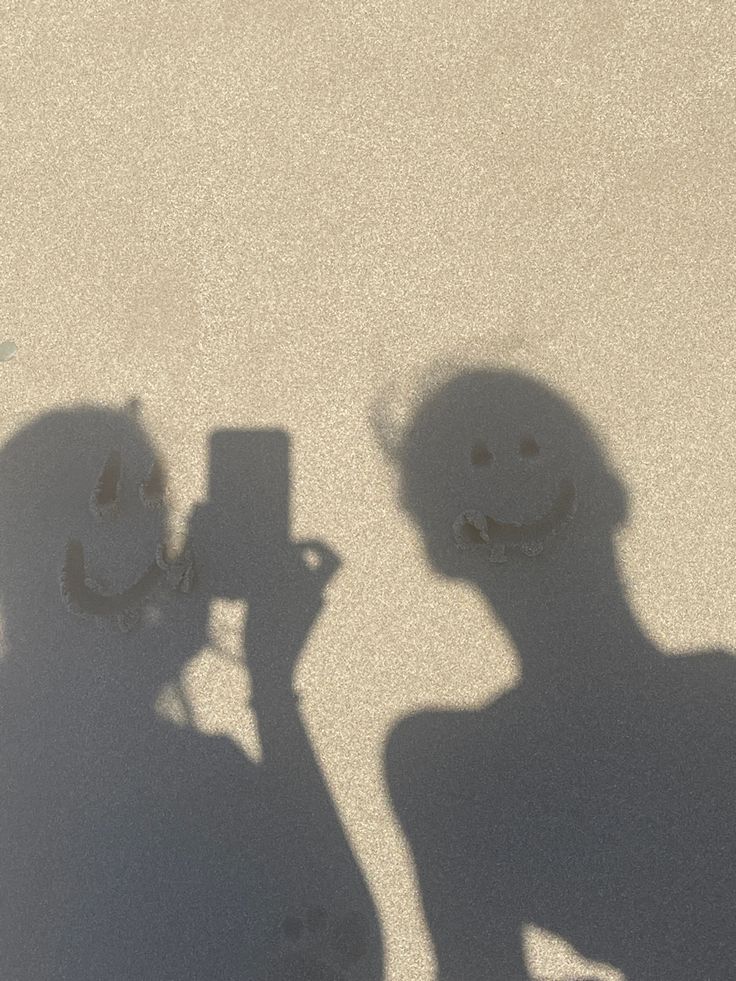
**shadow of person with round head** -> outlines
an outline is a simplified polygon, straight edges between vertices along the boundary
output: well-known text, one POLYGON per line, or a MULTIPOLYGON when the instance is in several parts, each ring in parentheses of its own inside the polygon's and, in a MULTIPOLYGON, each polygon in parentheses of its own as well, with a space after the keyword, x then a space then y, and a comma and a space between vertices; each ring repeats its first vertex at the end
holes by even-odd
MULTIPOLYGON (((260 765, 248 760, 229 738, 203 735, 184 719, 180 726, 159 716, 154 708, 164 685, 177 685, 180 672, 208 641, 209 592, 194 580, 191 556, 209 550, 190 526, 190 544, 178 556, 165 547, 169 536, 160 460, 134 413, 83 406, 46 414, 19 431, 0 451, 0 564, 4 656, 0 665, 0 862, 0 976, 20 981, 126 979, 141 981, 271 978, 278 964, 282 981, 302 969, 317 981, 338 977, 337 968, 358 961, 356 978, 379 978, 380 956, 365 957, 365 921, 349 917, 350 907, 335 912, 321 882, 304 883, 305 875, 339 867, 345 890, 373 911, 302 724, 287 671, 254 650, 262 670, 257 719, 269 738, 260 765), (293 897, 311 905, 306 929, 293 911, 293 897), (309 843, 311 864, 298 864, 299 832, 309 843), (313 914, 325 902, 325 924, 313 914)), ((295 562, 254 615, 253 642, 274 654, 274 623, 292 671, 310 626, 318 616, 327 575, 310 576, 295 562), (283 602, 290 598, 300 617, 293 630, 283 602)))
POLYGON ((393 802, 413 851, 442 979, 528 979, 522 952, 521 926, 530 923, 560 934, 588 958, 614 965, 630 979, 730 979, 736 959, 736 839, 732 817, 736 803, 736 666, 729 655, 719 652, 669 659, 655 649, 629 608, 616 557, 614 535, 628 516, 627 494, 587 424, 569 404, 542 384, 518 373, 488 370, 461 374, 440 385, 419 409, 402 437, 387 445, 400 470, 402 502, 422 533, 431 567, 443 575, 469 583, 482 594, 517 649, 523 674, 517 687, 480 711, 419 713, 400 722, 389 737, 385 764, 393 802))

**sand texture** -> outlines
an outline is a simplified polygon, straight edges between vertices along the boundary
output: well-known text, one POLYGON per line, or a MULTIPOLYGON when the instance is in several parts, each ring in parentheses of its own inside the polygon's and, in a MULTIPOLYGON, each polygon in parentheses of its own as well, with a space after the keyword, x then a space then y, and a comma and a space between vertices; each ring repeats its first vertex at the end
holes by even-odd
POLYGON ((0 974, 9 981, 228 981, 525 981, 730 979, 736 922, 734 595, 736 440, 736 7, 718 2, 307 2, 210 0, 152 4, 6 1, 0 51, 0 600, 2 615, 0 795, 0 974))

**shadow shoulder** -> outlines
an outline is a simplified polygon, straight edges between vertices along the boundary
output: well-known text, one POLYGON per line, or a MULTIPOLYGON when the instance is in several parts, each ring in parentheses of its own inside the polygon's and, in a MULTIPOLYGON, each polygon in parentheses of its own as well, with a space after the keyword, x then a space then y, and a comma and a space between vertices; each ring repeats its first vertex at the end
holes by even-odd
POLYGON ((713 704, 720 704, 736 709, 736 655, 724 649, 712 649, 688 654, 670 655, 667 659, 667 667, 670 678, 675 680, 678 688, 689 699, 704 699, 713 704))
POLYGON ((426 709, 403 717, 393 727, 386 742, 385 761, 387 765, 408 755, 415 762, 429 751, 435 759, 444 751, 448 753, 482 736, 487 737, 492 730, 498 730, 499 736, 509 720, 515 717, 528 699, 523 689, 517 686, 496 697, 480 708, 466 709, 426 709))
POLYGON ((707 686, 716 685, 729 687, 736 687, 736 655, 725 649, 708 649, 701 651, 673 654, 667 656, 667 664, 671 674, 679 678, 684 682, 693 683, 697 681, 707 686))
POLYGON ((421 797, 431 792, 454 797, 460 790, 454 785, 466 782, 469 773, 481 765, 487 776, 493 767, 493 758, 503 754, 509 732, 508 721, 514 717, 520 695, 514 689, 483 708, 467 710, 424 710, 402 718, 391 730, 384 749, 384 770, 393 802, 421 797))
POLYGON ((736 677, 736 654, 726 649, 714 648, 700 651, 696 651, 684 656, 676 656, 671 659, 680 663, 687 668, 698 668, 706 674, 730 674, 736 677))

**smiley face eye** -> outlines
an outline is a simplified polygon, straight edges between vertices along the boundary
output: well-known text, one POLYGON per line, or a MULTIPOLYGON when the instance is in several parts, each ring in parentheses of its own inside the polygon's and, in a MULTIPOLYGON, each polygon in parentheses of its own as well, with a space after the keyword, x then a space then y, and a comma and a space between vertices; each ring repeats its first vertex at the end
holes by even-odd
POLYGON ((114 450, 110 452, 90 497, 89 505, 92 515, 98 519, 105 517, 114 517, 118 514, 122 465, 120 451, 114 450))
POLYGON ((142 502, 146 508, 150 510, 160 508, 163 504, 166 491, 166 475, 162 463, 156 459, 150 470, 147 479, 139 486, 139 494, 142 502))
POLYGON ((484 442, 478 440, 473 446, 471 452, 471 462, 473 466, 480 466, 485 467, 490 466, 493 460, 493 456, 484 442))
POLYGON ((532 435, 526 435, 521 438, 519 451, 522 458, 527 459, 531 459, 537 457, 540 452, 540 447, 532 435))

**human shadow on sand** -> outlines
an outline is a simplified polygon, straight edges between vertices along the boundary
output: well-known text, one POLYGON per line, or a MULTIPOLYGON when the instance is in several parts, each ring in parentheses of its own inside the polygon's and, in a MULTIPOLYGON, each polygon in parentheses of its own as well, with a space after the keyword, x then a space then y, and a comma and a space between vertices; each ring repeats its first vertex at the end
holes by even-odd
POLYGON ((135 413, 83 406, 47 414, 18 432, 0 452, 0 546, 4 656, 0 671, 0 977, 12 981, 244 981, 331 981, 382 977, 381 940, 375 911, 310 744, 293 685, 293 672, 339 560, 320 542, 298 543, 290 538, 288 438, 282 431, 222 431, 211 437, 210 498, 192 514, 186 551, 156 549, 168 534, 163 471, 135 413), (262 752, 259 764, 248 759, 229 738, 208 736, 158 716, 156 699, 208 641, 209 602, 219 596, 248 601, 245 652, 262 752))
MULTIPOLYGON (((393 803, 412 849, 442 981, 520 981, 529 977, 522 954, 521 927, 530 923, 559 934, 589 959, 610 964, 632 981, 727 981, 736 975, 736 662, 723 651, 668 657, 654 647, 629 608, 615 554, 614 533, 627 520, 628 496, 584 419, 551 389, 520 374, 490 370, 461 374, 436 387, 400 438, 382 435, 401 472, 403 502, 422 534, 433 570, 476 587, 513 643, 521 663, 521 680, 513 690, 477 711, 425 711, 398 722, 387 743, 385 765, 393 803)), ((461 646, 447 656, 463 658, 461 646)))

